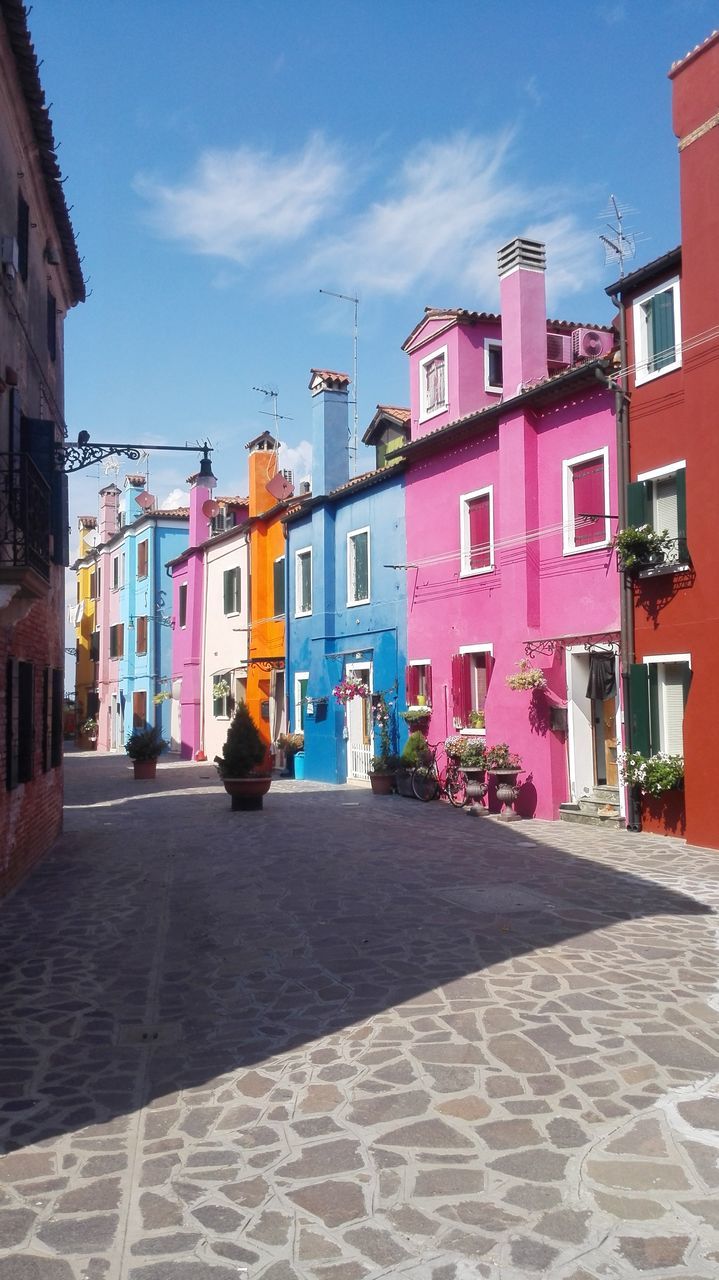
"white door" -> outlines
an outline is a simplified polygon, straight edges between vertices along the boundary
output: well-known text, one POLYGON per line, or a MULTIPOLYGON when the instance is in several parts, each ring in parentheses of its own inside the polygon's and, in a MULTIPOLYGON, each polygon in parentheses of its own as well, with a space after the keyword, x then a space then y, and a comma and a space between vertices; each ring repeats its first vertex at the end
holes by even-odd
MULTIPOLYGON (((350 700, 346 705, 346 719, 348 735, 347 746, 348 753, 347 764, 347 775, 349 780, 369 780, 369 764, 373 753, 372 746, 372 716, 371 699, 357 697, 350 700)), ((361 680, 371 691, 372 687, 372 663, 347 663, 346 676, 361 680)))
POLYGON ((592 726, 592 704, 586 693, 589 679, 589 656, 586 650, 577 651, 567 650, 566 657, 567 671, 568 728, 569 775, 572 801, 576 803, 584 795, 591 792, 595 784, 594 745, 592 726))

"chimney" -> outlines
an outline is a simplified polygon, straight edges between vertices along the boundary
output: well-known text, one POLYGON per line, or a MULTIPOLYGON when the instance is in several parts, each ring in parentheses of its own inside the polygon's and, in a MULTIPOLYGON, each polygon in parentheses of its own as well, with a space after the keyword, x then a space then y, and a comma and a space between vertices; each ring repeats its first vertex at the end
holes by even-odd
POLYGON ((502 337, 503 388, 505 399, 513 397, 526 385, 547 377, 547 331, 545 285, 546 258, 544 244, 517 237, 498 251, 502 337))
POLYGON ((245 445, 249 452, 248 467, 249 497, 249 518, 263 513, 277 504, 277 498, 268 490, 267 486, 277 473, 277 451, 280 443, 274 438, 266 431, 245 445))
POLYGON ((349 480, 349 436, 348 393, 350 380, 347 374, 312 368, 309 386, 313 399, 313 450, 311 483, 312 493, 316 495, 327 494, 349 480))
POLYGON ((93 516, 80 516, 78 521, 79 537, 79 558, 84 558, 94 546, 97 538, 97 518, 93 516))
POLYGON ((196 548, 209 537, 211 517, 205 514, 203 507, 212 497, 212 489, 217 481, 207 467, 205 472, 201 471, 188 477, 187 482, 190 487, 189 512, 189 548, 196 548))
POLYGON ((141 474, 127 474, 124 479, 124 493, 120 501, 119 506, 124 518, 124 524, 131 524, 143 513, 141 508, 136 501, 138 494, 142 493, 146 486, 146 477, 141 474))
POLYGON ((115 484, 111 484, 100 490, 99 542, 104 543, 114 536, 118 529, 118 509, 120 490, 115 484))

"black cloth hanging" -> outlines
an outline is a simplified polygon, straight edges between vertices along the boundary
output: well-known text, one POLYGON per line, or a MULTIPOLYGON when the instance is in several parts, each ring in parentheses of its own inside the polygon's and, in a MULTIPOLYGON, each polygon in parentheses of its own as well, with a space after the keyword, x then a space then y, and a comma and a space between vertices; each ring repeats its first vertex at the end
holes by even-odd
POLYGON ((591 699, 602 701, 615 697, 617 692, 616 679, 616 662, 614 653, 590 653, 590 660, 589 677, 586 696, 591 699))

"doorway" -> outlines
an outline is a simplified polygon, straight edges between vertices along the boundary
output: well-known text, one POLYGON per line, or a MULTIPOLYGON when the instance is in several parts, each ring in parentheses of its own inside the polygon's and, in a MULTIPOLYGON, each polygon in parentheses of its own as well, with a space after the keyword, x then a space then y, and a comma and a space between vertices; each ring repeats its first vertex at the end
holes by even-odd
MULTIPOLYGON (((369 765, 373 754, 372 741, 372 710, 371 697, 362 698, 356 697, 346 703, 347 749, 347 780, 356 780, 367 781, 369 777, 369 765)), ((346 676, 362 681, 372 691, 372 662, 357 662, 346 664, 346 676)))
POLYGON ((616 692, 616 652, 609 648, 602 656, 614 663, 615 691, 609 696, 589 697, 591 662, 591 654, 583 647, 566 651, 566 660, 568 715, 568 757, 571 798, 576 803, 579 799, 592 793, 596 786, 618 787, 618 700, 616 692))

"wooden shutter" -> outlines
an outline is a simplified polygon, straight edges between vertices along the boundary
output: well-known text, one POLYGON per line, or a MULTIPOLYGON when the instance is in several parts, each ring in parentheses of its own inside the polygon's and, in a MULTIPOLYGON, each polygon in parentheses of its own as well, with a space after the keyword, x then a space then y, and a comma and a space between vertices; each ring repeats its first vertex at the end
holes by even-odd
POLYGON ((178 604, 179 616, 179 626, 182 628, 186 627, 187 617, 187 594, 188 590, 187 583, 181 583, 179 586, 179 600, 178 604))
POLYGON ((47 340, 48 352, 52 361, 55 361, 57 353, 57 312, 56 299, 52 293, 48 288, 47 295, 47 340))
POLYGON ((629 749, 647 756, 652 755, 649 698, 648 664, 632 664, 629 669, 630 717, 630 736, 629 749))
POLYGON ((148 641, 148 619, 146 615, 137 616, 136 623, 136 654, 142 655, 147 653, 148 641))
POLYGON ((60 669, 54 669, 52 673, 52 712, 51 735, 51 767, 59 767, 62 762, 63 723, 64 695, 64 672, 60 669))
POLYGON ((285 614, 285 558, 281 557, 274 562, 273 570, 274 576, 274 615, 279 616, 285 614))
POLYGON ((686 471, 683 467, 675 473, 676 489, 678 540, 678 558, 680 563, 689 563, 690 559, 687 538, 687 515, 686 492, 686 471))
POLYGON ((18 265, 18 271, 22 281, 27 281, 28 273, 29 227, 29 207, 21 192, 18 192, 17 221, 18 265))
POLYGON ((406 668, 406 701, 408 706, 415 705, 419 686, 419 670, 417 666, 408 665, 406 668))
POLYGON ((644 524, 651 523, 651 482, 644 482, 640 481, 627 484, 627 514, 628 524, 634 527, 644 524))
POLYGON ((11 791, 18 786, 19 716, 19 697, 18 690, 19 676, 18 672, 19 664, 15 658, 8 658, 6 666, 6 788, 11 791))
POLYGON ((433 707, 432 686, 432 669, 431 664, 426 664, 424 669, 425 675, 426 698, 429 705, 433 707))
MULTIPOLYGON (((51 668, 45 668, 43 672, 42 705, 42 771, 47 773, 51 767, 52 717, 52 691, 51 668)), ((88 697, 88 716, 92 714, 88 697)))
POLYGON ((35 716, 34 695, 34 665, 22 661, 17 664, 18 670, 18 746, 17 750, 18 768, 18 783, 25 783, 32 780, 34 776, 35 716))
POLYGON ((146 577, 148 574, 148 540, 145 539, 138 544, 138 577, 146 577))
POLYGON ((68 499, 68 477, 57 464, 55 455, 56 443, 55 422, 45 419, 32 419, 23 417, 21 421, 21 450, 28 454, 50 488, 50 530, 53 540, 52 561, 59 565, 69 565, 69 522, 68 499))
POLYGON ((474 570, 491 567, 490 532, 490 500, 489 493, 468 501, 468 528, 470 545, 468 549, 469 559, 469 568, 474 570))
POLYGON ((596 457, 585 462, 572 467, 573 504, 574 516, 574 543, 576 547, 588 546, 605 540, 605 526, 604 457, 596 457))
POLYGON ((225 570, 223 576, 223 608, 225 616, 233 611, 233 584, 232 580, 233 574, 233 570, 225 570))
POLYGON ((132 703, 133 707, 133 729, 145 729, 147 722, 147 696, 146 691, 142 690, 133 693, 132 703))
POLYGON ((455 718, 463 727, 467 724, 471 707, 471 654, 457 654, 452 656, 452 686, 453 714, 455 718))

